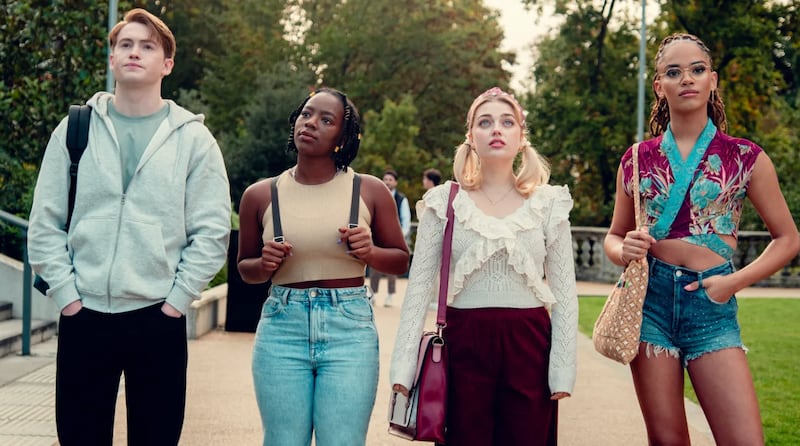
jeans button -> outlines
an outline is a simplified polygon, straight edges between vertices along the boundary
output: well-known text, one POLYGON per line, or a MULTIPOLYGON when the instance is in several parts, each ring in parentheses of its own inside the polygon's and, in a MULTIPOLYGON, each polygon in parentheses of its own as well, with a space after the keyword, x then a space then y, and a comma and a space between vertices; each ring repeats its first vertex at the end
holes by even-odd
POLYGON ((317 297, 317 293, 316 290, 311 290, 309 294, 311 298, 317 297))
POLYGON ((678 270, 678 272, 677 270, 675 274, 676 276, 677 277, 681 277, 683 275, 682 271, 678 270))

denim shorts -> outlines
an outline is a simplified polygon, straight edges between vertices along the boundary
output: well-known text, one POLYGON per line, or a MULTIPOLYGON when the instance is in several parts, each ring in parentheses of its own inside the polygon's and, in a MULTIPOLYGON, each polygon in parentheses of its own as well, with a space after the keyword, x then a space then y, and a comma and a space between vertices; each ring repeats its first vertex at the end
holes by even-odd
POLYGON ((717 275, 726 275, 733 272, 732 262, 728 262, 702 271, 697 271, 669 264, 653 257, 648 256, 650 272, 647 293, 644 304, 640 341, 649 344, 647 354, 663 352, 680 359, 684 368, 692 360, 708 353, 728 348, 745 348, 742 342, 737 316, 738 306, 735 295, 724 302, 713 301, 702 286, 702 279, 717 275), (695 281, 700 281, 700 287, 695 291, 685 291, 684 286, 695 281))

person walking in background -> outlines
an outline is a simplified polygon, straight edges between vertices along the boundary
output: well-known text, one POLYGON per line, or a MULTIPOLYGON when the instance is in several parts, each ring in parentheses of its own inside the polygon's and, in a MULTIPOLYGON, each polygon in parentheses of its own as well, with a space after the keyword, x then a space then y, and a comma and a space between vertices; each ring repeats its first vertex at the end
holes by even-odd
POLYGON ((440 184, 442 177, 441 172, 434 168, 429 168, 424 171, 422 181, 423 186, 426 191, 440 184))
MULTIPOLYGON (((423 173, 422 183, 424 188, 426 191, 440 184, 442 176, 440 172, 434 168, 427 168, 423 173)), ((431 302, 429 304, 429 311, 438 311, 438 296, 434 295, 431 302)))
MULTIPOLYGON (((398 181, 398 175, 396 171, 392 169, 386 169, 383 175, 383 182, 389 189, 395 201, 403 236, 408 246, 410 237, 411 221, 410 207, 407 197, 397 189, 398 181)), ((393 297, 396 292, 396 275, 386 274, 371 268, 369 269, 370 286, 373 293, 378 295, 380 278, 387 277, 387 294, 383 304, 386 308, 392 306, 393 297)))
POLYGON ((56 380, 56 421, 60 445, 111 445, 120 377, 124 372, 129 445, 178 445, 184 418, 187 361, 186 312, 225 262, 230 228, 230 200, 227 176, 221 152, 213 136, 203 124, 203 115, 196 115, 161 97, 162 79, 172 71, 176 46, 172 32, 159 18, 142 9, 132 9, 109 33, 111 71, 116 81, 115 94, 99 92, 87 102, 92 111, 87 149, 80 160, 74 210, 66 232, 70 156, 65 144, 68 121, 64 118, 54 131, 46 149, 35 188, 28 235, 28 252, 32 268, 51 286, 47 292, 60 309, 56 380))
POLYGON ((610 260, 621 266, 646 256, 650 266, 650 277, 644 305, 638 357, 630 364, 634 383, 651 445, 681 445, 690 443, 683 396, 685 367, 718 445, 764 445, 764 437, 756 395, 737 321, 736 292, 773 274, 799 253, 800 237, 779 186, 775 168, 766 153, 753 142, 725 134, 727 123, 709 48, 696 36, 676 33, 662 40, 656 56, 653 85, 656 101, 651 110, 650 131, 654 137, 638 144, 639 174, 645 224, 640 229, 635 226, 632 192, 632 148, 627 149, 621 160, 611 227, 603 245, 610 260), (773 238, 759 258, 735 272, 731 260, 736 247, 738 226, 745 195, 750 199, 773 238))
MULTIPOLYGON (((528 142, 523 109, 513 96, 493 87, 474 99, 467 115, 467 136, 455 154, 453 172, 461 187, 453 202, 455 214, 450 275, 452 299, 447 308, 447 326, 443 331, 449 354, 449 382, 447 412, 447 444, 493 446, 556 445, 557 401, 572 394, 576 373, 578 306, 569 215, 573 202, 566 186, 548 186, 549 166, 528 142), (518 172, 513 169, 518 154, 523 158, 518 172)), ((417 207, 420 220, 416 246, 389 371, 393 389, 407 395, 415 376, 419 344, 428 305, 437 290, 450 181, 427 191, 417 207)))
POLYGON ((247 188, 241 200, 238 269, 245 283, 262 283, 272 279, 270 294, 264 305, 255 337, 252 366, 256 397, 264 429, 264 446, 309 446, 314 433, 316 445, 364 445, 377 389, 379 366, 378 338, 369 291, 364 285, 365 267, 400 275, 408 269, 409 255, 397 217, 395 204, 385 185, 377 177, 361 174, 360 196, 353 200, 356 173, 348 166, 357 155, 361 135, 358 110, 344 93, 330 88, 322 88, 309 95, 290 116, 290 133, 287 150, 297 153, 297 164, 276 177, 260 181, 247 188), (357 207, 357 227, 349 227, 348 220, 353 202, 357 207), (276 213, 283 231, 281 238, 276 238, 276 213), (280 196, 276 209, 272 206, 273 190, 280 196))

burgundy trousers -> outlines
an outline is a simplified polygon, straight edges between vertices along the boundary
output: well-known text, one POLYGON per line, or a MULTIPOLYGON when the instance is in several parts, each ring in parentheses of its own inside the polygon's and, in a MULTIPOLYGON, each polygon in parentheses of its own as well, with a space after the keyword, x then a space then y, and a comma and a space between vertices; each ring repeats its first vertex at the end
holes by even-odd
POLYGON ((497 308, 463 309, 448 308, 444 336, 448 346, 449 364, 447 446, 552 446, 557 444, 557 401, 551 401, 548 380, 548 369, 551 340, 551 326, 548 312, 544 308, 522 309, 497 308))

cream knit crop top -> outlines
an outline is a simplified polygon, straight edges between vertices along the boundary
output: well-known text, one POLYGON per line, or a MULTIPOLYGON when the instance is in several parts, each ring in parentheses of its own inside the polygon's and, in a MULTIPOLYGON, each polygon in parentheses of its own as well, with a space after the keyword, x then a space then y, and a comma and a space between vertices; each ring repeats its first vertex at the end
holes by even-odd
MULTIPOLYGON (((531 308, 545 306, 550 310, 552 333, 548 375, 551 392, 572 392, 576 377, 578 302, 576 288, 572 242, 569 215, 574 203, 566 186, 539 185, 520 208, 504 218, 489 217, 477 207, 466 190, 460 189, 453 202, 455 217, 454 221, 450 270, 449 307, 465 309, 482 308, 531 308)), ((438 291, 440 266, 450 181, 428 190, 416 207, 419 220, 416 243, 390 368, 390 381, 410 388, 415 374, 420 339, 428 313, 428 306, 438 291)))
MULTIPOLYGON (((272 276, 272 283, 278 285, 317 280, 364 277, 366 264, 361 260, 347 254, 347 244, 340 243, 338 228, 347 226, 349 217, 354 171, 348 167, 345 172, 340 172, 329 182, 317 185, 304 185, 297 182, 288 170, 280 174, 277 185, 278 189, 280 217, 285 240, 293 246, 292 255, 286 258, 281 266, 272 276)), ((262 220, 264 229, 262 237, 264 243, 273 239, 272 208, 269 204, 262 220)), ((371 226, 371 215, 364 201, 359 199, 358 226, 371 226)))

